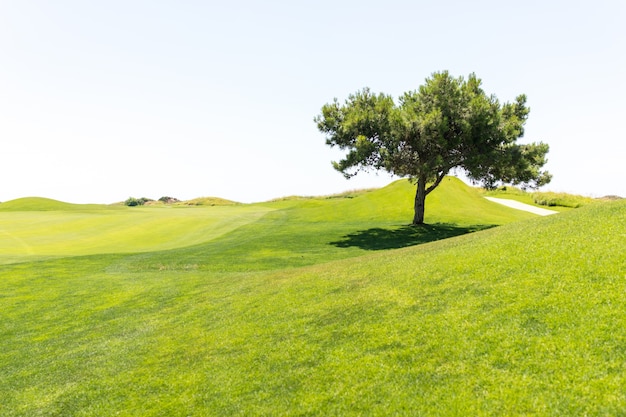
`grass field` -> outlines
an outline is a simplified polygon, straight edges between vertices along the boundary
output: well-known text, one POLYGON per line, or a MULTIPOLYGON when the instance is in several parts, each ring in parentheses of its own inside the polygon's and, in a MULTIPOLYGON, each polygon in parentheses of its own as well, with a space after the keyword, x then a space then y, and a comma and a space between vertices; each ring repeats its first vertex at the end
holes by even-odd
POLYGON ((17 236, 30 246, 2 259, 0 278, 0 416, 31 416, 346 415, 614 415, 626 414, 626 268, 626 202, 594 204, 544 219, 485 201, 478 192, 451 177, 427 199, 426 227, 409 228, 413 187, 402 180, 382 189, 332 198, 286 199, 268 203, 222 207, 79 208, 38 211, 31 200, 29 210, 0 208, 0 230, 13 227, 0 237, 0 248, 12 249, 17 236), (65 241, 65 228, 88 238, 111 231, 107 224, 115 224, 120 233, 89 252, 78 241, 65 241), (28 216, 28 227, 6 219, 28 216), (142 232, 150 243, 130 236, 142 232))
POLYGON ((205 242, 258 219, 271 210, 263 207, 243 206, 224 207, 219 206, 200 209, 171 207, 154 208, 94 205, 74 205, 51 200, 35 198, 26 198, 0 204, 0 264, 59 256, 63 257, 89 254, 142 252, 188 246, 205 242))

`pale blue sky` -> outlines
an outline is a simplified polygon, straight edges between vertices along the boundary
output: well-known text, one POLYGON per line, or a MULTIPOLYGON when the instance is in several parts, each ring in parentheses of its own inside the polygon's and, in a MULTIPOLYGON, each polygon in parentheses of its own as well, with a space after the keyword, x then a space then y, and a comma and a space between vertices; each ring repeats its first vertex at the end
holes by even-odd
POLYGON ((506 102, 525 92, 531 111, 523 141, 545 141, 551 146, 547 168, 555 178, 545 189, 597 196, 615 194, 626 196, 626 85, 626 2, 622 0, 572 1, 340 1, 136 1, 0 0, 0 201, 36 195, 77 203, 122 201, 130 196, 157 198, 167 195, 185 199, 211 195, 249 203, 292 194, 315 195, 386 184, 393 179, 387 174, 357 176, 348 182, 329 163, 341 155, 326 146, 313 121, 323 104, 366 87, 396 96, 417 88, 433 71, 448 70, 456 77, 474 72, 483 80, 485 90, 506 102))

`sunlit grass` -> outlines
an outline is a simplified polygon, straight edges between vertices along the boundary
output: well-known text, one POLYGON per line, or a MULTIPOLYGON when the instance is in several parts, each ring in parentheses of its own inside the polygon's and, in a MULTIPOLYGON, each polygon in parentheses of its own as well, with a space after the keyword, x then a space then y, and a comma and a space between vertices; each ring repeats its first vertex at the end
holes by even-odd
MULTIPOLYGON (((429 226, 420 231, 406 227, 411 213, 396 198, 411 195, 412 187, 400 184, 354 198, 270 203, 266 215, 203 243, 159 252, 98 254, 0 266, 0 415, 166 416, 213 415, 618 415, 626 409, 626 308, 626 259, 621 248, 626 247, 626 202, 599 204, 544 218, 477 201, 481 209, 466 208, 460 196, 451 208, 432 202, 429 226), (443 240, 439 236, 501 223, 510 224, 443 240), (458 211, 460 219, 445 216, 458 211)), ((454 180, 442 192, 458 193, 454 180)), ((474 191, 464 191, 469 202, 474 202, 474 191)))
POLYGON ((66 210, 24 211, 0 211, 0 263, 7 263, 61 256, 70 256, 103 253, 143 252, 168 249, 202 243, 233 230, 247 223, 253 222, 270 211, 268 208, 248 206, 191 208, 139 207, 120 207, 114 208, 103 206, 102 207, 66 210))

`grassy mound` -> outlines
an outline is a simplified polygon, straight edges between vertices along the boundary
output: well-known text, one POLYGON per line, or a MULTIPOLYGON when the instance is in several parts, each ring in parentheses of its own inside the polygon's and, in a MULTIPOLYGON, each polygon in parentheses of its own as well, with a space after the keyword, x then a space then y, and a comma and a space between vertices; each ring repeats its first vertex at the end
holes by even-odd
POLYGON ((175 203, 176 205, 199 206, 227 206, 241 204, 236 202, 229 200, 216 197, 201 197, 193 199, 175 203))
MULTIPOLYGON (((407 230, 413 187, 404 181, 351 198, 291 200, 249 206, 267 211, 261 216, 208 241, 158 252, 102 254, 0 266, 0 399, 0 415, 24 416, 37 415, 183 415, 616 415, 626 409, 626 347, 625 287, 626 201, 592 205, 543 219, 482 200, 478 192, 451 179, 427 203, 427 227, 407 230), (502 223, 507 225, 434 242, 437 237, 502 223), (480 210, 464 206, 468 200, 480 205, 480 210)), ((144 209, 134 213, 205 212, 203 208, 144 209)))
POLYGON ((89 204, 73 204, 51 199, 38 197, 26 197, 0 203, 0 211, 68 211, 90 209, 105 209, 109 207, 105 205, 89 204))

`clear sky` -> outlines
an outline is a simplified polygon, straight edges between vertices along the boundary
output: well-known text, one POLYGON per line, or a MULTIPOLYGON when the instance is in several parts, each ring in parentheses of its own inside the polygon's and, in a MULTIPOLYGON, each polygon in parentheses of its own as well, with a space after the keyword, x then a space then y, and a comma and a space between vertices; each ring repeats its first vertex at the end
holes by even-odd
POLYGON ((531 111, 523 142, 544 141, 551 146, 547 168, 553 175, 553 182, 543 189, 597 196, 616 194, 626 197, 626 0, 533 0, 369 1, 320 0, 308 2, 273 0, 260 1, 64 0, 0 0, 0 202, 24 196, 41 196, 77 203, 112 203, 132 196, 156 198, 167 195, 183 199, 212 195, 244 202, 260 201, 288 195, 322 195, 357 188, 382 186, 394 180, 386 173, 363 175, 347 180, 330 166, 341 154, 327 147, 313 120, 324 104, 366 87, 398 97, 402 92, 416 89, 434 71, 449 70, 455 77, 476 73, 487 92, 506 102, 525 92, 531 111))

